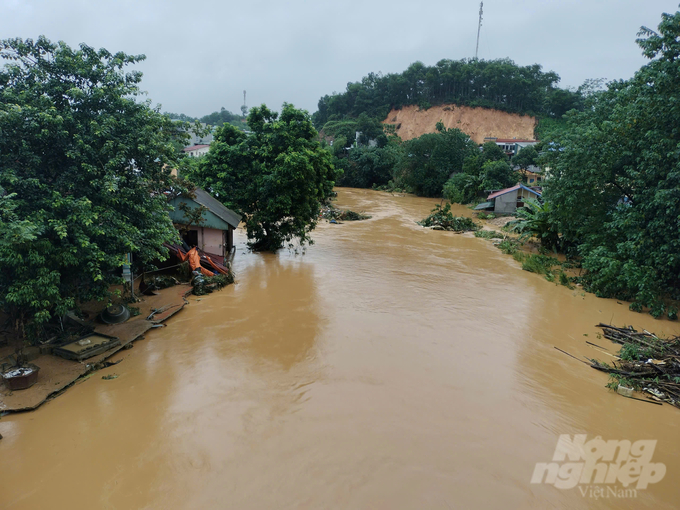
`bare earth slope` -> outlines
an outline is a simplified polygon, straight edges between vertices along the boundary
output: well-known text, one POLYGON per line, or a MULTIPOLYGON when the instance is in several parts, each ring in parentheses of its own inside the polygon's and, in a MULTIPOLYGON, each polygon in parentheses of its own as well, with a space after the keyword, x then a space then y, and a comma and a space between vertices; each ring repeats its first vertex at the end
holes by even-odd
POLYGON ((534 139, 534 128, 538 119, 527 115, 512 114, 496 110, 453 105, 433 106, 426 110, 420 110, 417 105, 406 106, 399 110, 392 110, 383 124, 395 124, 397 134, 404 140, 416 138, 424 134, 436 132, 435 125, 441 120, 446 128, 457 128, 468 134, 475 143, 482 144, 485 137, 528 139, 534 139))

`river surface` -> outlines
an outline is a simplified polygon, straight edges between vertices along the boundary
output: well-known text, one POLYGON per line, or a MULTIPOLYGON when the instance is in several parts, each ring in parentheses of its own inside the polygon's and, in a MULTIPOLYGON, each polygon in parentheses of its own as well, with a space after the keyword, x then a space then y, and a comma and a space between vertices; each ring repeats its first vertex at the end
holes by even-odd
POLYGON ((338 205, 373 215, 371 220, 334 225, 323 222, 313 234, 316 243, 303 253, 248 254, 241 231, 234 262, 238 283, 210 296, 190 299, 190 305, 123 354, 124 362, 101 371, 34 412, 4 416, 0 421, 0 509, 308 509, 675 508, 680 507, 680 409, 626 399, 604 388, 608 377, 556 350, 556 346, 578 357, 609 358, 586 344, 586 339, 615 351, 612 343, 597 337, 596 323, 632 324, 663 334, 680 334, 680 325, 628 311, 628 306, 556 285, 526 271, 484 239, 420 228, 415 222, 425 217, 436 201, 364 190, 339 189, 338 205), (579 490, 530 483, 536 462, 551 462, 559 434, 580 434, 611 440, 658 440, 653 462, 666 464, 666 478, 628 498, 584 496, 579 490), (102 380, 102 375, 117 373, 118 379, 102 380))

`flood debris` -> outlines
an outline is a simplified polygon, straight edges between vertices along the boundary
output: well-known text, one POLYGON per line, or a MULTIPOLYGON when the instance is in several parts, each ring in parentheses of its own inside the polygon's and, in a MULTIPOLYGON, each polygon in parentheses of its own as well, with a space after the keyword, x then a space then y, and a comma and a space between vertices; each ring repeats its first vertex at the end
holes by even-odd
POLYGON ((588 358, 593 368, 608 373, 612 380, 606 386, 625 396, 629 396, 633 391, 643 392, 647 397, 659 402, 664 402, 680 408, 680 336, 664 339, 644 330, 638 331, 630 326, 622 328, 601 323, 596 326, 601 329, 604 337, 621 345, 618 356, 610 356, 614 359, 608 363, 588 358))
POLYGON ((157 291, 180 284, 180 281, 172 275, 167 275, 161 274, 147 278, 144 276, 141 281, 139 287, 140 292, 147 295, 157 295, 157 291))
POLYGON ((154 315, 164 312, 170 309, 181 305, 177 304, 173 304, 175 305, 167 305, 163 306, 160 308, 152 308, 151 313, 147 316, 146 320, 150 320, 149 321, 153 319, 154 315))
POLYGON ((329 220, 330 223, 338 223, 338 221, 358 221, 370 219, 371 216, 361 213, 353 211, 348 209, 344 210, 338 209, 331 205, 327 205, 321 208, 320 217, 329 220))
POLYGON ((225 275, 221 274, 216 274, 213 276, 206 276, 196 271, 195 272, 191 283, 193 287, 192 293, 197 296, 206 295, 222 288, 234 282, 233 273, 231 272, 225 275))
POLYGON ((436 230, 452 231, 458 233, 481 230, 481 227, 470 218, 466 217, 455 216, 450 212, 451 204, 447 203, 442 208, 441 204, 436 204, 430 215, 418 223, 419 225, 436 230))

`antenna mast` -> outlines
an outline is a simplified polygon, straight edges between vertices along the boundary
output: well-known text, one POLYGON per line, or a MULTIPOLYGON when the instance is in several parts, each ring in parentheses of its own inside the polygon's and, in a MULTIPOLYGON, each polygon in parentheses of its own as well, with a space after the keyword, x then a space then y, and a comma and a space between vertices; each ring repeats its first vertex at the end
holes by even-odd
POLYGON ((477 39, 475 55, 475 60, 477 60, 478 56, 479 40, 482 22, 483 8, 483 0, 480 2, 479 21, 477 39))

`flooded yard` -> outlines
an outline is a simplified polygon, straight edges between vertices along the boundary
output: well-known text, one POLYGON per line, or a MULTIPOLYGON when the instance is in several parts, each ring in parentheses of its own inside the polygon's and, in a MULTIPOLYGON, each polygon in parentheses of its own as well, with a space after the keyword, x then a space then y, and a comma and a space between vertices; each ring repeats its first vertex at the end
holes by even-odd
MULTIPOLYGON (((680 410, 623 398, 604 388, 608 377, 556 351, 555 346, 579 357, 608 358, 586 344, 586 339, 615 351, 609 341, 597 338, 596 323, 629 324, 665 335, 680 334, 679 324, 628 311, 629 306, 554 284, 520 269, 519 264, 482 238, 424 229, 414 222, 423 219, 437 201, 365 190, 339 189, 338 206, 373 215, 371 220, 319 225, 313 236, 316 242, 304 254, 282 249, 277 255, 248 253, 241 231, 234 263, 238 283, 206 297, 196 298, 163 329, 150 331, 132 350, 115 355, 125 361, 102 371, 33 412, 0 418, 0 509, 263 508, 513 508, 677 508, 680 492, 677 480, 680 473, 680 410), (560 434, 584 434, 609 440, 658 440, 652 461, 666 465, 666 477, 631 497, 596 497, 577 488, 563 490, 546 483, 530 484, 536 463, 550 463, 560 434), (113 372, 119 376, 111 381, 100 378, 113 372)), ((462 206, 456 213, 470 215, 462 206)))

